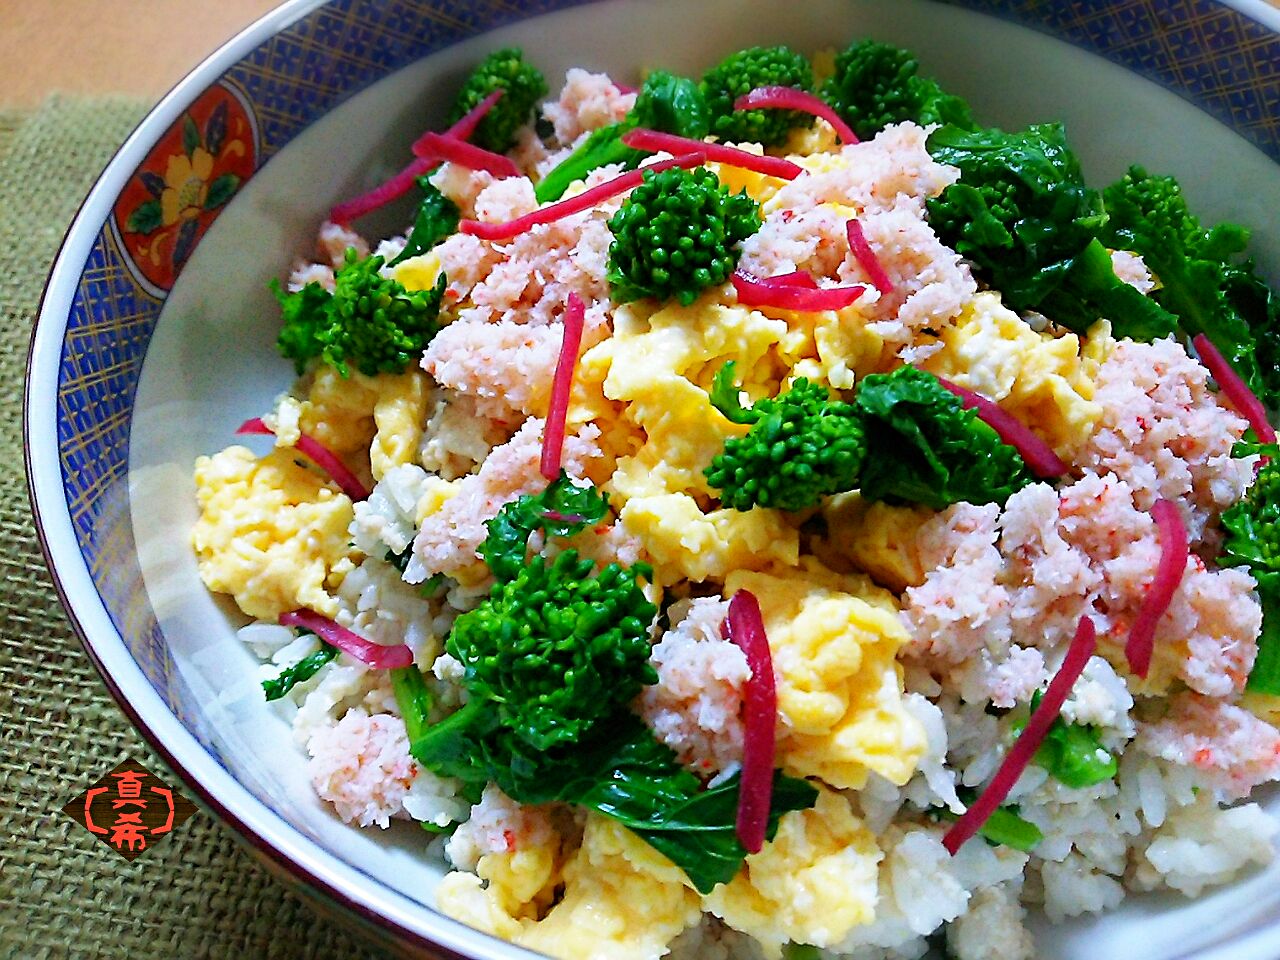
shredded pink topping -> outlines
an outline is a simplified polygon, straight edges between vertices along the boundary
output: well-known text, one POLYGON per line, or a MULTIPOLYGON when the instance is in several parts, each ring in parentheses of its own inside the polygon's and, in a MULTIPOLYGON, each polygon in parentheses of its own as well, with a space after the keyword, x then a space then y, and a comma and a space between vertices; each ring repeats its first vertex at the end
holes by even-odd
MULTIPOLYGON (((328 217, 334 223, 345 225, 405 194, 414 184, 419 177, 429 172, 439 165, 440 158, 416 156, 413 161, 389 180, 370 191, 333 207, 328 217)), ((446 131, 446 135, 460 139, 468 138, 487 112, 504 92, 500 89, 495 91, 446 131)))
POLYGON ((498 178, 517 177, 521 175, 519 169, 511 159, 501 154, 494 153, 445 134, 430 132, 423 135, 414 146, 415 153, 422 157, 451 162, 468 169, 486 171, 498 178))
POLYGON ((1029 428, 989 399, 938 376, 939 385, 960 398, 964 407, 976 410, 980 418, 997 433, 1002 441, 1016 448, 1033 473, 1040 479, 1056 478, 1066 473, 1068 468, 1048 444, 1029 428))
POLYGON ((302 609, 281 615, 279 621, 282 625, 301 627, 310 630, 326 642, 338 648, 371 667, 378 669, 392 669, 410 666, 414 661, 412 652, 406 644, 384 645, 371 642, 326 617, 308 610, 302 609))
POLYGON ((893 293, 893 284, 878 258, 866 239, 860 222, 855 219, 849 219, 846 224, 846 232, 850 248, 858 262, 879 292, 885 295, 893 293))
POLYGON ((742 649, 752 674, 744 688, 744 746, 736 829, 739 840, 748 853, 758 853, 765 841, 772 799, 777 713, 775 682, 770 650, 758 601, 750 591, 738 590, 730 600, 727 616, 722 626, 722 636, 742 649))
POLYGON ((1158 622, 1168 607, 1184 575, 1189 554, 1188 535, 1180 512, 1176 504, 1166 499, 1160 499, 1152 507, 1151 514, 1156 523, 1161 552, 1155 576, 1135 618, 1124 649, 1131 672, 1142 679, 1147 677, 1153 650, 1155 631, 1158 622))
POLYGON ((836 111, 818 97, 798 89, 782 86, 767 86, 756 88, 734 101, 734 111, 761 108, 786 109, 807 113, 822 119, 832 126, 839 140, 846 144, 857 144, 859 140, 855 133, 839 116, 836 111))
POLYGON ((1026 726, 1006 755, 986 788, 944 835, 943 844, 953 856, 966 841, 973 837, 1004 800, 1032 759, 1061 710, 1063 703, 1091 657, 1096 645, 1096 631, 1094 623, 1088 616, 1083 616, 1060 669, 1051 681, 1038 707, 1032 714, 1026 726))
POLYGON ((1198 334, 1192 341, 1200 359, 1208 369, 1219 387, 1239 413, 1248 420, 1261 443, 1276 443, 1276 432, 1269 422, 1265 407, 1205 334, 1198 334))
POLYGON ((605 200, 640 185, 645 170, 656 172, 673 167, 691 168, 705 163, 707 158, 704 152, 698 151, 654 163, 641 169, 630 171, 569 198, 549 204, 513 220, 500 223, 488 223, 472 220, 461 220, 459 231, 489 241, 506 240, 526 232, 535 226, 549 223, 588 209, 605 200))
POLYGON ((584 327, 585 307, 577 292, 570 292, 562 321, 563 329, 562 345, 554 375, 549 408, 544 431, 540 468, 542 474, 548 481, 554 481, 560 473, 570 397, 584 327))
POLYGON ((816 285, 810 286, 795 278, 795 273, 760 279, 740 270, 733 273, 732 280, 740 304, 750 307, 768 307, 803 312, 838 310, 853 304, 866 290, 865 285, 855 285, 821 288, 816 285))
POLYGON ((623 143, 636 149, 652 152, 663 151, 676 154, 698 151, 704 151, 708 160, 791 181, 804 172, 801 167, 785 159, 757 154, 720 144, 715 144, 645 128, 638 128, 627 132, 622 138, 623 143))
MULTIPOLYGON (((355 502, 366 500, 370 494, 361 482, 342 462, 337 456, 320 443, 307 435, 301 434, 295 448, 329 475, 342 491, 355 502)), ((274 431, 269 428, 261 418, 251 418, 243 423, 235 432, 240 435, 247 434, 274 435, 274 431)))

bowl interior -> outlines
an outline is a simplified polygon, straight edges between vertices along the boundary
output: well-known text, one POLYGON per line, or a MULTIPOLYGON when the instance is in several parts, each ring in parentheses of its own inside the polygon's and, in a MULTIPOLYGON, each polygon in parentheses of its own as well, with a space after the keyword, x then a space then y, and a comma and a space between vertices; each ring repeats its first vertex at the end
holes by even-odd
MULTIPOLYGON (((519 44, 555 85, 570 65, 608 70, 620 80, 635 81, 643 67, 661 66, 696 75, 728 51, 754 43, 785 43, 809 52, 865 34, 915 49, 927 71, 970 100, 981 120, 1008 128, 1062 118, 1093 184, 1107 183, 1133 161, 1178 176, 1196 209, 1208 220, 1234 219, 1254 227, 1254 249, 1272 280, 1280 276, 1280 224, 1257 212, 1280 208, 1280 168, 1252 143, 1161 86, 1067 43, 970 10, 919 0, 819 0, 805 4, 803 17, 759 0, 704 0, 696 5, 663 0, 651 3, 606 2, 573 7, 472 38, 396 71, 311 123, 245 183, 196 247, 166 301, 147 349, 130 424, 127 497, 118 489, 114 507, 95 512, 99 544, 114 535, 123 571, 140 565, 142 580, 117 576, 113 589, 135 602, 145 589, 144 614, 125 624, 126 641, 195 741, 170 747, 188 753, 204 750, 256 799, 254 816, 300 834, 313 871, 348 864, 340 883, 357 885, 366 904, 394 900, 404 908, 396 920, 421 933, 440 935, 428 905, 444 864, 425 855, 422 831, 404 823, 385 831, 348 829, 318 801, 306 780, 305 757, 281 714, 262 702, 254 658, 233 636, 240 615, 205 591, 197 576, 187 536, 196 517, 192 461, 232 443, 235 425, 266 410, 291 381, 292 369, 273 349, 280 316, 266 283, 309 252, 315 230, 329 205, 377 182, 408 158, 408 145, 419 131, 439 124, 458 80, 481 55, 502 45, 519 44)), ((1272 868, 1194 902, 1134 896, 1117 913, 1041 932, 1041 956, 1057 958, 1173 958, 1223 942, 1280 912, 1280 868, 1272 868)), ((362 224, 373 237, 400 231, 412 216, 407 201, 362 224)), ((516 956, 514 948, 475 941, 468 947, 478 956, 516 956)))

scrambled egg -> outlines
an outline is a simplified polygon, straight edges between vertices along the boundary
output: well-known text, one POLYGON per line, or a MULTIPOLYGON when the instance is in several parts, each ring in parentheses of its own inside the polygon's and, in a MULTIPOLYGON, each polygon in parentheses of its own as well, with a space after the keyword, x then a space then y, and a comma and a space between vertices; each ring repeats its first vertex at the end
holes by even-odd
POLYGON ((674 302, 647 316, 637 304, 617 309, 613 335, 585 353, 579 365, 584 382, 597 382, 603 399, 624 402, 619 416, 643 435, 642 443, 634 455, 622 458, 609 486, 622 498, 677 492, 710 492, 702 473, 729 437, 745 435, 746 427, 731 423, 712 406, 707 392, 715 373, 729 360, 737 361, 737 379, 752 399, 776 394, 787 371, 775 349, 787 332, 786 323, 745 308, 717 303, 709 295, 686 308, 674 302))
POLYGON ((843 570, 859 569, 866 572, 879 584, 900 594, 909 586, 924 582, 925 574, 918 549, 917 535, 921 526, 936 514, 924 507, 894 506, 881 502, 867 502, 856 492, 833 496, 821 509, 827 524, 827 535, 813 542, 814 552, 829 566, 843 570))
POLYGON ((200 576, 210 590, 232 594, 239 607, 251 617, 274 621, 283 613, 305 607, 332 618, 339 606, 332 595, 354 563, 347 530, 353 518, 352 500, 335 490, 320 474, 295 462, 292 451, 278 449, 259 460, 245 447, 232 446, 211 457, 197 458, 195 476, 200 515, 192 534, 200 576))
POLYGON ((391 467, 415 461, 426 418, 428 397, 426 374, 411 368, 400 375, 384 374, 372 378, 353 370, 349 378, 343 378, 332 366, 320 365, 315 372, 304 400, 288 396, 281 398, 269 423, 276 432, 278 447, 295 445, 300 432, 312 437, 346 461, 354 458, 356 475, 364 473, 363 462, 367 456, 373 480, 379 480, 391 467))
POLYGON ((984 291, 967 304, 954 324, 940 334, 941 349, 920 366, 991 399, 1043 437, 1061 456, 1068 459, 1086 442, 1101 415, 1101 406, 1094 401, 1094 381, 1109 337, 1105 328, 1089 331, 1089 348, 1082 355, 1080 339, 1073 333, 1059 337, 1038 333, 1002 303, 998 294, 984 291))
POLYGON ((909 638, 898 617, 895 599, 863 577, 838 575, 822 567, 814 558, 804 558, 801 568, 764 573, 734 571, 726 581, 726 596, 744 588, 759 598, 777 677, 777 698, 780 723, 778 757, 785 770, 799 776, 814 776, 839 789, 861 789, 870 770, 899 785, 907 783, 927 745, 924 730, 902 705, 902 672, 894 657, 909 638))
POLYGON ((705 897, 705 907, 732 927, 757 938, 770 958, 780 957, 787 941, 829 947, 841 942, 854 927, 873 921, 878 887, 877 866, 883 855, 871 831, 854 816, 848 800, 827 789, 820 787, 818 801, 812 809, 788 813, 781 818, 775 839, 756 854, 747 857, 745 867, 730 883, 719 886, 705 897))
POLYGON ((545 882, 547 873, 542 862, 532 864, 527 877, 516 884, 506 878, 483 886, 480 876, 454 872, 443 878, 436 892, 439 909, 458 920, 534 950, 557 956, 570 956, 584 960, 649 960, 662 955, 673 938, 700 919, 700 898, 688 885, 683 872, 633 833, 613 821, 591 813, 587 820, 581 847, 563 869, 564 897, 541 919, 527 915, 526 904, 511 896, 517 886, 526 892, 545 882))

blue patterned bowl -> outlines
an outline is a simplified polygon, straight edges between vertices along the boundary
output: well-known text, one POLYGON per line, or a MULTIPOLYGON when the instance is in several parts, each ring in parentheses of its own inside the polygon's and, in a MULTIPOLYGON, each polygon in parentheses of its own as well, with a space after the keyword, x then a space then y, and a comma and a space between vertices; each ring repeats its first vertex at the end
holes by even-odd
MULTIPOLYGON (((441 867, 423 861, 421 832, 392 830, 377 836, 344 828, 316 802, 283 723, 265 710, 227 611, 201 589, 187 540, 194 515, 192 461, 229 443, 234 424, 261 412, 291 376, 272 348, 277 317, 265 284, 306 248, 324 209, 374 183, 404 161, 413 135, 440 121, 448 97, 468 65, 499 44, 519 43, 552 79, 573 63, 609 69, 624 80, 653 63, 694 74, 732 48, 769 41, 811 50, 863 34, 915 48, 931 73, 973 103, 980 117, 1005 127, 1063 117, 1093 182, 1104 182, 1134 161, 1178 175, 1198 210, 1255 225, 1255 249, 1274 280, 1280 267, 1280 225, 1257 214, 1280 209, 1280 13, 1260 0, 1069 0, 898 0, 814 0, 780 15, 775 4, 746 0, 584 3, 580 0, 294 0, 257 23, 196 69, 153 110, 106 169, 72 225, 49 282, 32 346, 25 415, 29 473, 40 530, 57 586, 88 651, 124 710, 194 790, 274 865, 413 947, 471 957, 510 958, 530 955, 436 914, 428 904, 441 867)), ((1280 907, 1280 866, 1190 904, 1135 898, 1118 913, 1042 937, 1043 956, 1272 958, 1280 907)), ((388 230, 409 215, 389 210, 388 230)))

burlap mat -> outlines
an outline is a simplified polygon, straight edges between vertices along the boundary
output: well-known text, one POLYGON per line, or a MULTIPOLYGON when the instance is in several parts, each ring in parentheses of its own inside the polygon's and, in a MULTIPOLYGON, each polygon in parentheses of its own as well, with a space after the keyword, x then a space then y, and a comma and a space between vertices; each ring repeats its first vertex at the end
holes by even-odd
POLYGON ((146 746, 113 702, 73 634, 50 585, 32 527, 21 463, 21 394, 29 333, 45 276, 67 224, 105 162, 144 111, 144 104, 128 101, 54 99, 33 115, 0 114, 0 957, 27 960, 102 958, 135 960, 203 958, 373 958, 383 956, 358 940, 359 933, 324 919, 261 868, 212 814, 203 810, 130 865, 59 810, 124 758, 133 757, 176 787, 180 782, 146 746))

